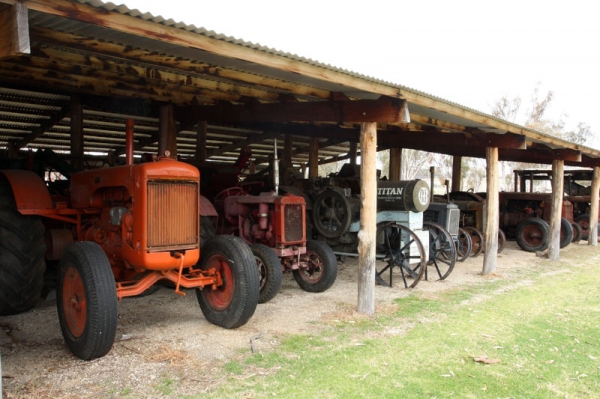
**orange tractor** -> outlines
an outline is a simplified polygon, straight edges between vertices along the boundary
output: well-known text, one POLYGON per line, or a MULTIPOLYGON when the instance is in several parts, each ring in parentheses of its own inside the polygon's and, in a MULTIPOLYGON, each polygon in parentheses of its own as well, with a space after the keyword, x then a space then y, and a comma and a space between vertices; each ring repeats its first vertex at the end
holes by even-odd
POLYGON ((71 174, 69 197, 51 196, 45 182, 33 172, 18 170, 0 170, 0 302, 0 315, 14 314, 33 308, 40 297, 46 261, 58 261, 57 309, 63 337, 72 353, 85 360, 103 356, 111 349, 117 329, 118 301, 122 298, 141 294, 160 280, 169 280, 174 284, 176 293, 185 295, 180 288, 195 288, 200 308, 209 322, 225 328, 236 328, 246 323, 255 312, 259 294, 259 278, 255 260, 247 244, 234 236, 218 236, 204 243, 200 252, 200 228, 201 198, 199 194, 199 172, 195 167, 168 158, 168 153, 148 163, 133 164, 133 120, 127 120, 126 165, 71 174))

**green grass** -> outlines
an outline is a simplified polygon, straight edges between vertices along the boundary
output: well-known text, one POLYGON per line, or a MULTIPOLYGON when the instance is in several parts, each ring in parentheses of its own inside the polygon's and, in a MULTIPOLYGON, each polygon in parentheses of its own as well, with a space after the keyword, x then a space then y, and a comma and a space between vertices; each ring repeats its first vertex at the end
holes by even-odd
POLYGON ((233 367, 228 363, 224 370, 237 374, 246 374, 247 378, 222 384, 209 394, 214 397, 254 397, 275 396, 295 398, 362 397, 444 398, 448 397, 469 398, 587 398, 600 396, 600 289, 600 270, 597 266, 597 248, 584 248, 569 252, 570 263, 580 262, 578 267, 564 262, 532 261, 532 267, 518 273, 517 278, 488 280, 467 288, 440 293, 436 299, 426 299, 417 292, 395 302, 397 309, 375 317, 337 324, 314 335, 297 335, 284 337, 276 350, 261 354, 249 354, 233 367), (483 356, 501 361, 492 365, 475 362, 474 357, 483 356))

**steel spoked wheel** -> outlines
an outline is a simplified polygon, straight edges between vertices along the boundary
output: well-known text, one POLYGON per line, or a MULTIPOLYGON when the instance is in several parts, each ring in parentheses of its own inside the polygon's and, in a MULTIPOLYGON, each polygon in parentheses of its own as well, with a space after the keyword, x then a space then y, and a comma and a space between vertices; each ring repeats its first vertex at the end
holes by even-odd
POLYGON ((472 249, 472 242, 471 235, 467 233, 463 228, 459 228, 459 233, 456 242, 457 257, 457 261, 462 262, 466 260, 470 256, 472 249))
POLYGON ((295 280, 302 289, 308 292, 324 292, 333 285, 337 277, 338 267, 335 255, 331 249, 325 242, 311 240, 307 242, 307 251, 301 258, 301 262, 307 266, 293 271, 293 275, 295 280))
POLYGON ((467 232, 471 236, 472 244, 471 257, 477 257, 483 251, 484 243, 484 239, 483 235, 480 231, 473 227, 464 227, 463 230, 467 232))
POLYGON ((334 190, 326 190, 317 197, 314 202, 312 212, 312 217, 314 226, 318 233, 327 238, 338 238, 348 230, 351 222, 351 209, 348 201, 342 194, 334 190))
POLYGON ((282 266, 280 260, 272 249, 262 244, 252 244, 250 247, 255 258, 258 267, 260 292, 258 303, 265 303, 274 298, 280 289, 283 277, 282 266))
POLYGON ((425 250, 418 236, 410 229, 396 222, 382 224, 377 230, 376 237, 376 248, 377 258, 385 263, 382 267, 378 265, 375 278, 378 284, 391 287, 393 286, 393 278, 399 274, 402 279, 405 288, 413 288, 419 283, 423 276, 426 268, 426 257, 425 250))
POLYGON ((115 279, 108 259, 99 245, 91 242, 79 242, 69 245, 62 256, 59 267, 59 281, 57 293, 57 307, 60 325, 66 343, 73 354, 84 360, 89 360, 104 356, 112 347, 116 333, 118 314, 118 303, 115 279))
MULTIPOLYGON (((439 280, 444 280, 453 270, 456 260, 456 251, 452 237, 444 227, 434 222, 424 222, 422 226, 429 231, 429 255, 428 266, 433 266, 439 280)), ((426 270, 425 278, 428 279, 428 270, 426 270)))
POLYGON ((209 286, 196 290, 197 298, 201 309, 207 320, 213 324, 229 329, 239 327, 245 324, 253 315, 257 306, 260 292, 259 273, 253 253, 247 244, 237 236, 221 235, 210 240, 204 245, 201 253, 200 268, 206 271, 213 268, 220 276, 221 284, 215 287, 209 286))
POLYGON ((526 251, 531 252, 542 251, 547 249, 549 241, 549 230, 550 228, 547 222, 539 218, 529 218, 522 221, 517 225, 516 232, 516 241, 520 248, 526 251))

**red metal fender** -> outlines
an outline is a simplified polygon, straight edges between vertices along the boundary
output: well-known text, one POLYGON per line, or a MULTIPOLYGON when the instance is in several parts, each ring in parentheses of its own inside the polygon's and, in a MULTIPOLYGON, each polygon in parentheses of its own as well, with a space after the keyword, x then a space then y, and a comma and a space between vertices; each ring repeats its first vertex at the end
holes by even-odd
POLYGON ((55 208, 52 198, 43 180, 34 172, 22 170, 0 170, 0 174, 6 178, 11 186, 14 196, 17 209, 21 214, 35 214, 37 210, 46 210, 55 208))
POLYGON ((200 196, 200 215, 203 216, 213 216, 218 217, 218 214, 216 210, 209 200, 205 197, 201 195, 200 196))

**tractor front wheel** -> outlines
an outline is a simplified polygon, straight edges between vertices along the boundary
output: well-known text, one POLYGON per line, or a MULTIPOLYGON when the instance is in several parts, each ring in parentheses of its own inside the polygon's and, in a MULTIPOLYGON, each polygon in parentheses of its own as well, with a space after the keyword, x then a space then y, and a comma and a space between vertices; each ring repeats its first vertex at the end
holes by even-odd
POLYGON ((209 286, 196 290, 197 298, 201 309, 207 320, 211 323, 224 328, 231 329, 242 326, 251 318, 255 311, 258 303, 260 290, 259 283, 259 274, 254 255, 248 245, 240 238, 228 235, 220 235, 206 242, 201 251, 200 268, 204 270, 215 269, 220 275, 223 284, 215 287, 209 286))
POLYGON ((68 246, 60 260, 57 296, 57 307, 60 325, 66 343, 73 354, 84 360, 89 360, 101 357, 108 353, 112 347, 116 334, 118 315, 118 303, 115 279, 109 261, 101 247, 97 244, 92 242, 76 242, 68 246))
POLYGON ((259 273, 260 285, 260 293, 258 303, 266 303, 275 297, 282 285, 283 275, 281 262, 273 250, 267 246, 262 244, 252 244, 250 247, 255 257, 259 273))
POLYGON ((531 252, 542 251, 548 248, 549 240, 549 226, 547 222, 539 218, 531 217, 522 221, 517 225, 516 232, 516 241, 520 248, 526 251, 531 252))
POLYGON ((293 271, 293 275, 295 280, 302 289, 308 292, 324 292, 333 285, 337 277, 338 269, 337 261, 335 255, 329 246, 325 243, 321 241, 311 240, 307 242, 307 252, 302 256, 302 260, 307 262, 307 268, 303 268, 293 271))

